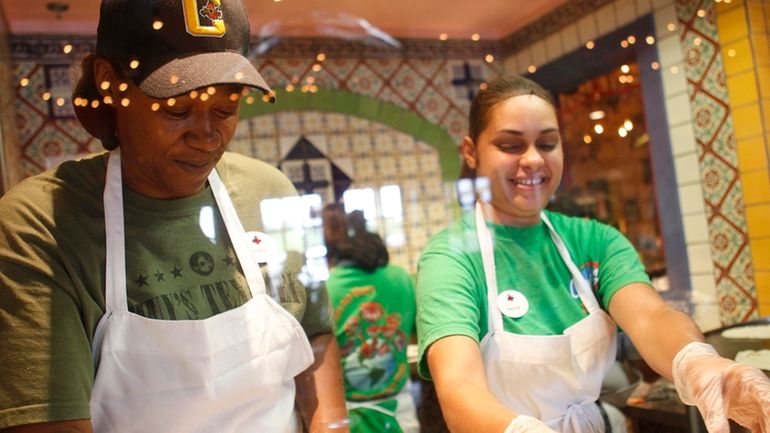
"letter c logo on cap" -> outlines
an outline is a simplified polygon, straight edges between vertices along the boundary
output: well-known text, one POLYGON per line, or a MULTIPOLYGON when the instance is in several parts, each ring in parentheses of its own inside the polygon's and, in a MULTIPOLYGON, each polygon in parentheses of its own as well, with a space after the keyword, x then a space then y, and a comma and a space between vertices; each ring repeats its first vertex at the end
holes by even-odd
POLYGON ((226 27, 223 18, 223 13, 221 10, 221 0, 207 0, 205 5, 199 10, 197 0, 183 0, 183 7, 186 29, 189 34, 196 36, 221 37, 226 33, 226 27), (212 23, 207 26, 207 22, 212 23), (202 17, 204 22, 200 21, 202 17))

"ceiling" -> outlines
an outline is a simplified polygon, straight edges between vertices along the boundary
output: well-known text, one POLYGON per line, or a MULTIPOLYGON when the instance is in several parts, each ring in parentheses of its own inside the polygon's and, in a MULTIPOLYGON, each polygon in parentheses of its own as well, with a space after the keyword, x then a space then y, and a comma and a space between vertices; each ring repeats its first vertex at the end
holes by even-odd
MULTIPOLYGON (((388 36, 403 38, 435 39, 443 32, 451 39, 465 39, 476 33, 484 40, 498 40, 522 28, 563 4, 567 0, 394 0, 380 1, 342 0, 244 0, 250 13, 253 35, 351 37, 381 32, 388 36)), ((94 35, 97 25, 100 0, 54 0, 68 5, 67 10, 57 14, 46 7, 52 0, 0 0, 0 5, 12 35, 48 34, 65 35, 94 35)))

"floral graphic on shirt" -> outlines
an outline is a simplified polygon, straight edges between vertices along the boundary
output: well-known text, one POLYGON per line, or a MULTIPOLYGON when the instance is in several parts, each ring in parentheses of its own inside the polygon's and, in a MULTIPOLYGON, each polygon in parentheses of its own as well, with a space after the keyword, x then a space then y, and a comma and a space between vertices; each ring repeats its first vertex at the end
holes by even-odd
POLYGON ((360 299, 364 295, 371 300, 376 292, 373 286, 354 288, 341 300, 335 312, 337 323, 337 334, 340 344, 344 378, 347 390, 356 390, 352 393, 360 397, 374 398, 392 394, 406 374, 406 368, 403 356, 407 343, 406 334, 401 330, 402 316, 396 312, 390 313, 378 302, 360 299), (343 323, 338 321, 348 314, 343 323))

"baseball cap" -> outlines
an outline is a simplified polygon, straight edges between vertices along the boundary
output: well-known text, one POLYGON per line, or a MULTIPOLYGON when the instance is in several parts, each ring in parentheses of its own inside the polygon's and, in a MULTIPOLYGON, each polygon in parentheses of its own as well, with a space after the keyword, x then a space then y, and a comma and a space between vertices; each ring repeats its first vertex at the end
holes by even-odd
POLYGON ((248 17, 242 0, 102 0, 97 35, 96 54, 117 62, 121 65, 135 84, 147 95, 156 98, 167 98, 187 93, 198 88, 221 84, 239 84, 257 88, 272 95, 270 88, 247 57, 249 47, 250 31, 248 17))

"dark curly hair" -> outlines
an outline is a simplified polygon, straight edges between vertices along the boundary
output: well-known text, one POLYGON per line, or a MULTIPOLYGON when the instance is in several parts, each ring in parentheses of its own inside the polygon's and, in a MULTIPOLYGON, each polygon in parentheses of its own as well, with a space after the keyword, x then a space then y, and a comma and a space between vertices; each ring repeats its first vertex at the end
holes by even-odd
POLYGON ((386 246, 380 236, 367 230, 363 212, 358 210, 346 215, 341 204, 328 204, 322 211, 322 217, 325 241, 327 249, 327 261, 331 267, 341 261, 351 261, 353 265, 370 273, 380 267, 386 266, 389 262, 389 256, 386 246))

